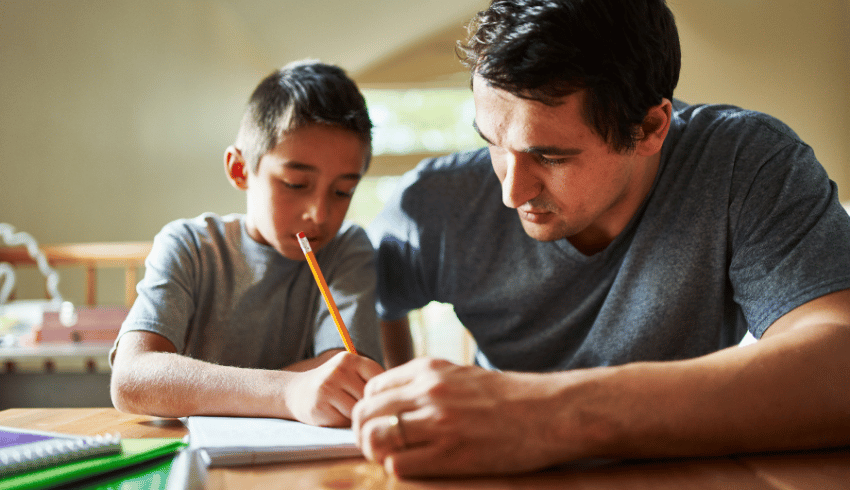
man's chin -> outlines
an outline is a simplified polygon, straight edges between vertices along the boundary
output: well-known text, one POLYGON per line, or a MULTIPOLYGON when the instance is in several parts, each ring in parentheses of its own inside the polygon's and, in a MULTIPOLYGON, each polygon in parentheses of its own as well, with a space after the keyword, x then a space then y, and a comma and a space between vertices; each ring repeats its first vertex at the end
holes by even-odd
POLYGON ((566 238, 567 235, 561 230, 550 225, 539 225, 528 222, 521 219, 523 228, 528 236, 537 241, 544 242, 549 242, 566 238))

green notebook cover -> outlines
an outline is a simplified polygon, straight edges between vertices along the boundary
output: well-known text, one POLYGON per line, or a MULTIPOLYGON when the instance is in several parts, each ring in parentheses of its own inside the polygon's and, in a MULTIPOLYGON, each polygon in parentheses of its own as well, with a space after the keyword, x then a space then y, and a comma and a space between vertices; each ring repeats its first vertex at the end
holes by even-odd
POLYGON ((53 487, 135 465, 175 452, 186 445, 181 439, 171 438, 153 438, 151 439, 125 439, 121 440, 122 452, 118 454, 81 460, 56 466, 10 476, 0 481, 0 490, 10 490, 41 489, 53 487))
POLYGON ((174 455, 169 454, 125 469, 111 471, 104 474, 75 481, 55 488, 55 490, 159 490, 167 488, 168 480, 172 471, 172 467, 176 459, 174 455))

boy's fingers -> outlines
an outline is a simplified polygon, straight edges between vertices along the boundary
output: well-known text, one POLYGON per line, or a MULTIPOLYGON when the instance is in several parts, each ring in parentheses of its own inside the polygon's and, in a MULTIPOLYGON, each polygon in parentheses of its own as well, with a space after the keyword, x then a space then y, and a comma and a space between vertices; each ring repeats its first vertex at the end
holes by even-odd
POLYGON ((345 419, 343 423, 333 425, 346 426, 350 425, 353 408, 357 401, 354 397, 347 393, 340 393, 339 396, 334 397, 333 396, 329 402, 333 409, 337 411, 339 415, 345 419))
POLYGON ((381 373, 385 372, 384 368, 379 364, 372 360, 367 358, 363 358, 363 362, 358 364, 358 371, 364 381, 368 381, 381 373))

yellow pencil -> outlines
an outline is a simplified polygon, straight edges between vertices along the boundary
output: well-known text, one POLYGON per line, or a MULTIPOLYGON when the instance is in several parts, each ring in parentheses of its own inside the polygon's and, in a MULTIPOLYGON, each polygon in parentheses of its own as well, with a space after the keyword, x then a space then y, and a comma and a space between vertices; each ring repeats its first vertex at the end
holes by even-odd
POLYGON ((329 292, 328 287, 304 232, 299 232, 296 236, 308 262, 310 268, 333 318, 346 349, 349 353, 358 354, 352 342, 347 329, 341 317, 335 302, 329 292))

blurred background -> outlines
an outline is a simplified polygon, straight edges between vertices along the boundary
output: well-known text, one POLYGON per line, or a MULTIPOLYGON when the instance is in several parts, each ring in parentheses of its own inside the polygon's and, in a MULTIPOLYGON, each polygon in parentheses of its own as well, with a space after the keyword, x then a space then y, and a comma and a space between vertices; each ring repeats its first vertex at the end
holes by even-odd
MULTIPOLYGON (((244 196, 225 181, 222 152, 233 141, 245 102, 258 81, 275 68, 295 59, 316 58, 344 67, 365 91, 375 125, 375 159, 351 206, 350 218, 367 226, 400 175, 424 157, 481 145, 471 127, 473 113, 467 74, 456 58, 454 44, 465 35, 465 23, 489 2, 481 0, 310 0, 1 0, 0 13, 0 220, 33 235, 40 243, 150 241, 166 222, 206 212, 245 212, 244 196)), ((850 195, 850 0, 669 0, 680 30, 684 64, 676 97, 689 102, 725 102, 767 112, 788 123, 814 150, 847 202, 850 195)), ((122 272, 98 280, 99 302, 121 304, 124 297, 122 272)), ((83 293, 74 271, 61 272, 60 288, 68 299, 80 303, 83 293)), ((18 297, 44 295, 43 279, 19 276, 18 297)), ((450 358, 464 355, 457 342, 448 342, 433 353, 450 358)), ((437 323, 452 329, 450 311, 436 304, 437 323)))

